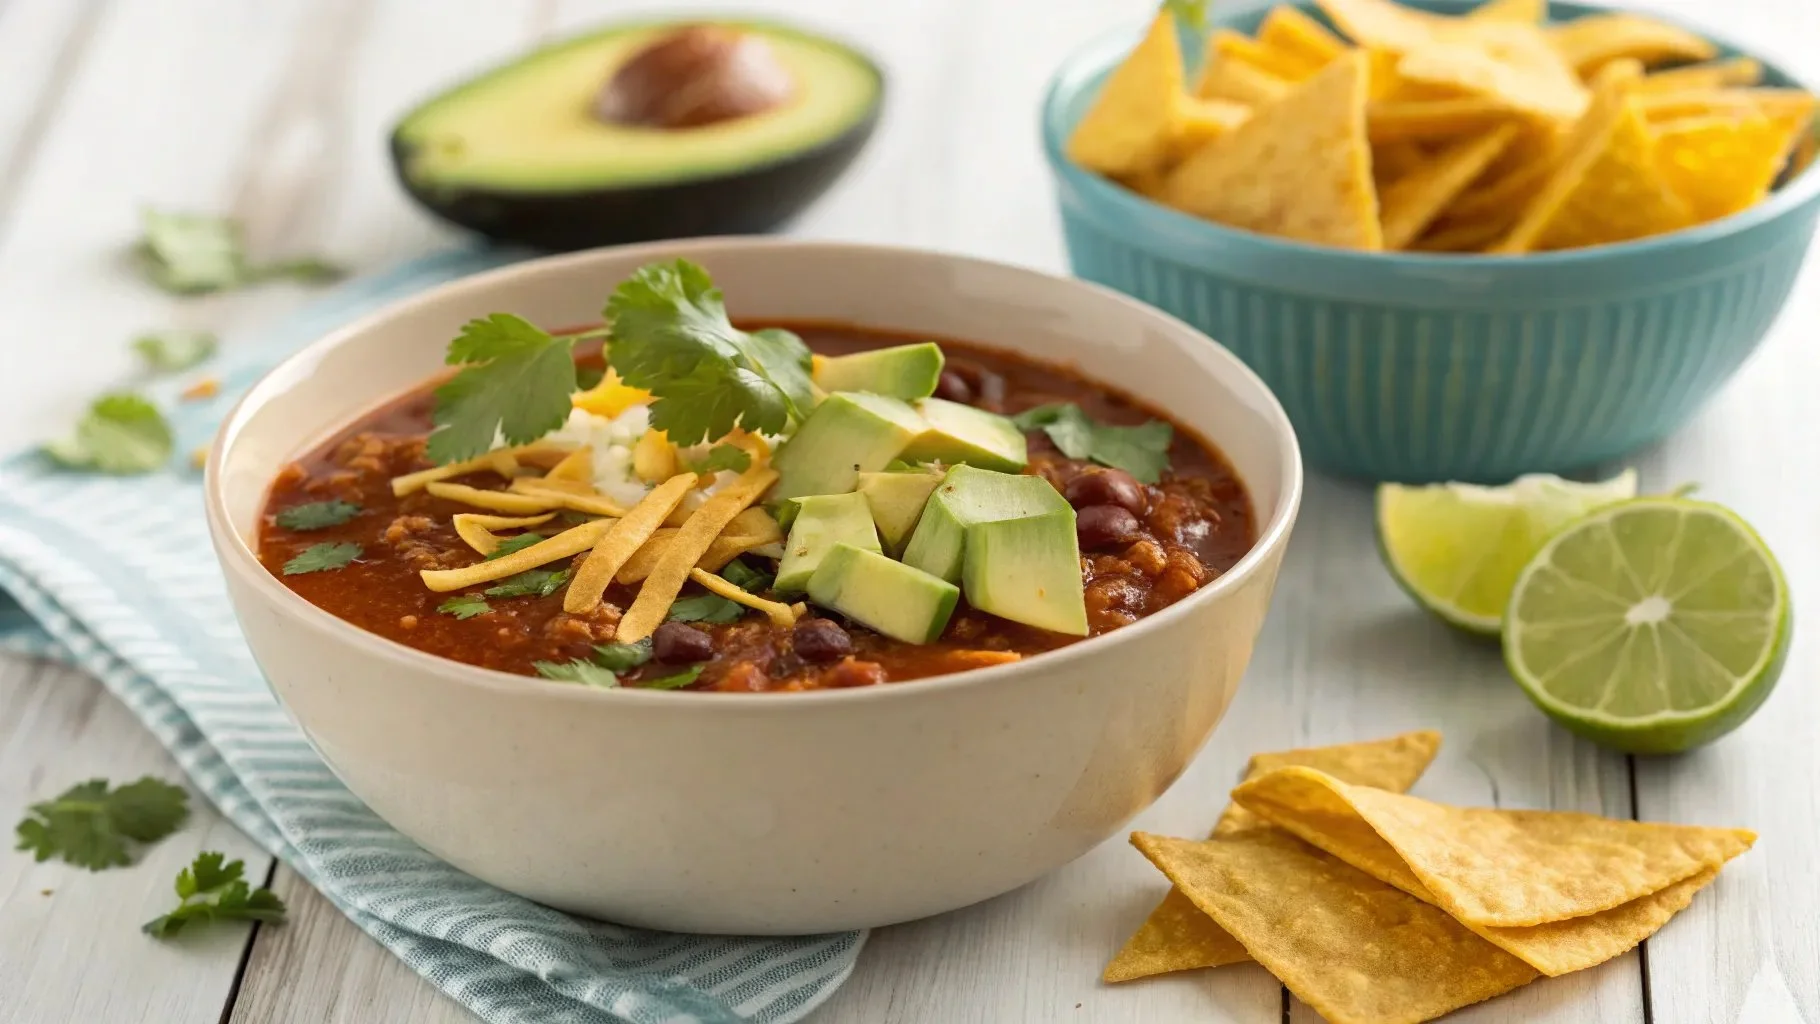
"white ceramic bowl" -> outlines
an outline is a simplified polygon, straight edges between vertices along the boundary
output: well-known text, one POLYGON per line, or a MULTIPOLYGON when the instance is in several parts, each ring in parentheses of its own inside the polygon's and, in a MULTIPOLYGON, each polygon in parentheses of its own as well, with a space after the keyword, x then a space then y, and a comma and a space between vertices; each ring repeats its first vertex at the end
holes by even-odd
POLYGON ((693 932, 795 934, 884 925, 962 907, 1024 885, 1111 837, 1176 779, 1227 710, 1254 647, 1299 503, 1303 476, 1293 431, 1276 399, 1235 357, 1180 321, 1098 286, 969 258, 890 248, 761 239, 711 239, 599 250, 528 262, 442 286, 335 332, 286 361, 250 391, 225 424, 207 466, 208 521, 242 627, 272 687, 330 765, 380 816, 439 856, 498 887, 562 909, 632 925, 693 932), (430 656, 357 629, 304 602, 256 562, 254 535, 271 478, 284 463, 439 369, 446 344, 468 318, 506 310, 551 327, 596 321, 610 288, 641 263, 680 255, 708 267, 736 316, 828 320, 971 340, 1077 366, 1089 376, 1145 398, 1220 447, 1250 489, 1261 533, 1257 545, 1232 571, 1175 606, 1116 633, 1008 665, 897 685, 794 694, 603 691, 491 671, 430 656))

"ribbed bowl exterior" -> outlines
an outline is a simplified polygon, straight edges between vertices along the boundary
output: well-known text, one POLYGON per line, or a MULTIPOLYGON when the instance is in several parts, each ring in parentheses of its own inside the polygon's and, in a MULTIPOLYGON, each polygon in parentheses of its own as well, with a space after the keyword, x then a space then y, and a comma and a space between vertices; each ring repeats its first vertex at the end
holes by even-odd
MULTIPOLYGON (((1815 230, 1820 176, 1810 170, 1753 210, 1697 229, 1630 244, 1512 258, 1366 254, 1295 244, 1209 224, 1154 204, 1066 162, 1060 143, 1129 41, 1122 37, 1090 45, 1062 68, 1045 105, 1045 140, 1055 177, 1067 248, 1074 272, 1170 312, 1223 343, 1259 373, 1289 412, 1308 464, 1333 474, 1410 482, 1446 480, 1503 481, 1525 472, 1570 472, 1623 455, 1685 424, 1734 373, 1768 333, 1793 286, 1815 230)), ((1557 18, 1587 9, 1556 3, 1557 18)), ((1787 78, 1771 68, 1770 84, 1787 84, 1787 78)))

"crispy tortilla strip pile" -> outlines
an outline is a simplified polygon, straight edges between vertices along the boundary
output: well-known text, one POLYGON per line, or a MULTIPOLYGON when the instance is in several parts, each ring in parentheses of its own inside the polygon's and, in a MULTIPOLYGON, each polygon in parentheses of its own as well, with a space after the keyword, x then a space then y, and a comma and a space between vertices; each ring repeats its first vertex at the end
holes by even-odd
POLYGON ((1747 830, 1642 823, 1574 813, 1450 807, 1401 793, 1435 750, 1433 734, 1416 734, 1383 742, 1255 758, 1248 778, 1232 794, 1239 815, 1230 809, 1209 840, 1195 841, 1135 833, 1131 841, 1178 887, 1107 969, 1109 981, 1242 959, 1235 946, 1273 972, 1290 990, 1335 1024, 1386 1024, 1425 1021, 1547 976, 1585 969, 1626 952, 1658 930, 1756 838, 1747 830), (1345 763, 1334 763, 1334 752, 1349 752, 1345 763))
POLYGON ((1817 144, 1813 98, 1800 90, 1759 88, 1764 68, 1750 58, 1719 59, 1715 45, 1679 27, 1634 13, 1610 13, 1547 25, 1544 0, 1490 0, 1460 18, 1430 13, 1385 0, 1317 0, 1336 32, 1293 7, 1279 7, 1267 15, 1254 38, 1224 27, 1213 31, 1191 91, 1167 15, 1159 15, 1144 39, 1112 77, 1069 141, 1070 157, 1154 200, 1211 221, 1264 234, 1344 248, 1506 254, 1617 243, 1703 223, 1749 208, 1811 161, 1817 144))

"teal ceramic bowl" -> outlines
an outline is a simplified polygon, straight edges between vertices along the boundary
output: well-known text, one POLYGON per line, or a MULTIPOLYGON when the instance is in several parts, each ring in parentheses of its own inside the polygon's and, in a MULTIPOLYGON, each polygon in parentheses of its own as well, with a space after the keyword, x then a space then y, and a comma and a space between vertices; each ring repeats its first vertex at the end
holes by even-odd
MULTIPOLYGON (((1338 475, 1410 482, 1446 480, 1503 481, 1526 472, 1569 473, 1623 456, 1685 424, 1758 347, 1785 303, 1813 236, 1820 205, 1820 173, 1811 167, 1751 210, 1690 230, 1625 244, 1513 257, 1370 254, 1290 242, 1216 225, 1161 206, 1066 161, 1063 142, 1135 35, 1129 32, 1098 40, 1069 58, 1052 80, 1042 111, 1044 146, 1054 177, 1073 272, 1170 312, 1225 344, 1260 374, 1288 410, 1309 465, 1338 475)), ((1552 18, 1567 20, 1601 8, 1555 2, 1552 18)), ((1251 32, 1266 13, 1260 7, 1223 23, 1251 32)), ((1766 66, 1766 85, 1797 85, 1780 69, 1766 66)), ((1464 7, 1428 1, 1417 6, 1456 13, 1464 7)))

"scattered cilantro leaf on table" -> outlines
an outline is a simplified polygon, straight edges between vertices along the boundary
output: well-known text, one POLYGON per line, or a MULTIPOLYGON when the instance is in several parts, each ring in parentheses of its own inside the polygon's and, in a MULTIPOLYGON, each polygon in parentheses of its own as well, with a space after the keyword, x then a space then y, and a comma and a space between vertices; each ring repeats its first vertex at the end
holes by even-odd
POLYGON ((533 533, 524 533, 501 540, 492 553, 487 555, 484 560, 489 561, 497 559, 532 546, 546 539, 541 535, 533 533))
POLYGON ((210 331, 173 328, 142 334, 133 341, 132 347, 152 370, 163 372, 178 372, 192 368, 212 357, 218 346, 217 336, 210 331))
POLYGON ((483 596, 474 594, 465 594, 450 598, 438 606, 437 612, 454 615, 458 620, 465 620, 491 611, 491 607, 483 596))
POLYGON ((362 512, 361 506, 341 500, 330 500, 308 503, 291 507, 277 513, 273 519, 277 526, 294 531, 310 531, 344 524, 362 512))
POLYGON ((350 542, 322 543, 311 546, 284 564, 283 575, 296 575, 342 568, 361 557, 364 550, 361 544, 350 542))
POLYGON ((652 641, 648 637, 631 644, 617 643, 595 646, 595 663, 611 671, 622 672, 635 668, 649 661, 652 656, 652 641))
POLYGON ((1014 424, 1024 431, 1042 429, 1061 452, 1069 458, 1086 459, 1128 472, 1142 483, 1155 484, 1169 465, 1168 450, 1173 438, 1173 428, 1166 421, 1152 420, 1138 426, 1118 426, 1099 423, 1089 418, 1077 405, 1058 403, 1035 407, 1013 417, 1014 424))
POLYGON ((144 473, 160 468, 169 460, 174 444, 172 429, 162 413, 151 402, 136 394, 123 392, 104 395, 94 401, 69 437, 43 445, 43 450, 51 459, 67 467, 116 474, 144 473))
POLYGON ((566 568, 559 570, 531 569, 508 578, 482 592, 486 595, 496 597, 511 597, 528 596, 547 597, 555 593, 568 581, 571 571, 566 568))
POLYGON ((267 280, 286 278, 308 283, 322 283, 343 276, 340 268, 316 257, 291 258, 264 264, 251 264, 246 257, 241 227, 234 218, 150 209, 141 212, 142 237, 135 248, 147 277, 158 287, 180 295, 195 295, 225 290, 267 280))
POLYGON ((252 888, 244 879, 244 861, 237 859, 227 863, 223 853, 206 851, 199 854, 191 865, 180 872, 174 886, 180 902, 173 910, 142 925, 142 931, 156 938, 171 938, 192 923, 199 925, 216 921, 241 920, 275 923, 284 920, 286 907, 276 894, 265 888, 252 888))
POLYGON ((748 609, 744 606, 715 594, 706 593, 700 595, 679 599, 672 604, 667 617, 669 621, 688 622, 703 622, 719 624, 730 623, 742 618, 748 609))
POLYGON ((700 664, 696 664, 673 674, 639 682, 638 687, 644 689, 667 690, 678 689, 688 686, 697 680, 705 667, 700 664))
POLYGON ((111 790, 106 780, 96 779, 78 784, 53 799, 30 805, 27 817, 17 823, 18 849, 31 851, 36 861, 42 862, 56 856, 73 865, 95 871, 131 863, 128 841, 147 843, 164 838, 176 830, 187 816, 187 793, 180 788, 147 776, 111 790))
POLYGON ((433 418, 436 426, 428 441, 428 456, 438 464, 476 457, 491 449, 497 436, 509 444, 527 444, 560 427, 567 420, 577 383, 571 338, 554 336, 517 316, 498 313, 468 322, 448 348, 446 363, 465 367, 437 389, 433 418))
POLYGON ((699 474, 712 473, 724 470, 743 472, 751 466, 751 455, 740 447, 730 444, 716 444, 702 458, 687 464, 688 469, 699 474))
POLYGON ((558 681, 572 682, 599 688, 614 688, 620 685, 617 675, 612 671, 588 661, 578 659, 567 662, 535 662, 534 666, 541 677, 558 681))
POLYGON ((778 435, 806 415, 814 400, 808 349, 792 332, 772 329, 749 333, 734 327, 705 268, 680 258, 672 262, 646 264, 616 288, 604 311, 612 331, 606 352, 612 367, 625 384, 650 391, 655 396, 650 408, 652 426, 665 431, 672 443, 687 446, 722 437, 737 427, 778 435))

